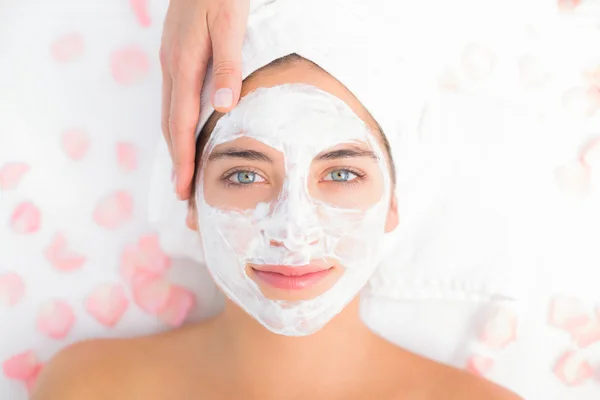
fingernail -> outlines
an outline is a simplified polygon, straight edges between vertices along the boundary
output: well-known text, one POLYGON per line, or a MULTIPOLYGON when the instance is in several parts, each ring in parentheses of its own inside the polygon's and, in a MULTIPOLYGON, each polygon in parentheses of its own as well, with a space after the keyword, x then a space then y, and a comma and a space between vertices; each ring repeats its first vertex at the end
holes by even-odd
POLYGON ((222 88, 217 90, 214 96, 214 104, 213 104, 215 108, 227 108, 231 106, 233 101, 233 93, 231 89, 227 88, 222 88))

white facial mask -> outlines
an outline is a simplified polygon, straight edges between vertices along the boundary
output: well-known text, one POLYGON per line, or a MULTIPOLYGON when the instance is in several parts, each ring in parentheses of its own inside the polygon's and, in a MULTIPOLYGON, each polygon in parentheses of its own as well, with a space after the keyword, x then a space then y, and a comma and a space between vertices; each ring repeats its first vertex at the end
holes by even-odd
POLYGON ((344 308, 361 290, 375 271, 381 256, 381 244, 390 203, 391 180, 385 156, 366 124, 340 99, 312 86, 297 84, 288 84, 270 88, 260 88, 243 98, 237 107, 218 121, 203 152, 196 197, 198 220, 206 263, 216 283, 229 298, 272 332, 292 336, 308 335, 320 329, 344 308), (253 210, 227 210, 207 205, 204 196, 204 170, 209 156, 216 146, 241 137, 253 138, 282 153, 285 167, 285 179, 279 197, 268 203, 259 203, 253 210), (340 144, 365 142, 377 156, 384 184, 381 198, 366 209, 343 209, 311 197, 307 187, 311 163, 318 154, 340 144), (293 266, 308 265, 314 259, 334 259, 344 268, 344 272, 333 287, 314 299, 298 301, 271 300, 265 297, 257 285, 245 272, 246 264, 263 264, 293 266), (271 240, 284 245, 273 246, 271 240))

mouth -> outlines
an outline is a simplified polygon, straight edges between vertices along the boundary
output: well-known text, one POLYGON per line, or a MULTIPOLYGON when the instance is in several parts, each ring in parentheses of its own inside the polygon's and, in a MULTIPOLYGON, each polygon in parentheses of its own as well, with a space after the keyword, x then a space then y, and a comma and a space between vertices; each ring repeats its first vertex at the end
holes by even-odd
POLYGON ((253 265, 251 269, 256 278, 262 282, 277 289, 294 290, 300 290, 312 287, 329 275, 335 267, 331 266, 308 265, 295 267, 280 265, 253 265))

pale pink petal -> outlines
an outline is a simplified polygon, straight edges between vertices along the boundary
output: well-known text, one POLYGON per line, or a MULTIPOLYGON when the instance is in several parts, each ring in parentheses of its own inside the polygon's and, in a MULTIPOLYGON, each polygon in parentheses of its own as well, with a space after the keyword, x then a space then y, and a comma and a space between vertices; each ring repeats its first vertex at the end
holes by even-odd
POLYGON ((581 4, 582 0, 558 0, 558 6, 560 10, 566 12, 574 10, 576 8, 581 4))
POLYGON ((151 21, 149 16, 148 5, 148 0, 130 0, 130 4, 141 26, 145 27, 149 27, 151 25, 151 21))
POLYGON ((39 372, 39 365, 41 364, 36 355, 32 350, 30 350, 11 357, 3 362, 3 371, 5 376, 11 379, 20 380, 25 380, 34 376, 39 372))
POLYGON ((57 269, 61 271, 69 271, 81 268, 81 266, 86 262, 86 258, 73 252, 73 251, 69 249, 67 239, 60 233, 55 236, 53 240, 45 250, 44 254, 50 263, 57 269))
POLYGON ((600 323, 597 319, 593 319, 586 325, 582 327, 577 328, 571 331, 571 335, 573 339, 578 345, 580 348, 584 348, 592 344, 596 343, 600 341, 600 323))
POLYGON ((151 314, 157 314, 167 303, 171 294, 172 285, 160 276, 142 271, 143 270, 137 270, 134 276, 132 287, 134 301, 143 310, 151 314))
POLYGON ((25 293, 25 286, 24 282, 20 276, 15 273, 7 273, 0 276, 0 305, 4 304, 8 306, 15 306, 23 297, 25 293))
POLYGON ((0 169, 0 189, 4 190, 8 190, 16 188, 24 176, 30 169, 29 165, 25 163, 21 162, 11 162, 3 165, 0 169))
POLYGON ((495 66, 495 59, 489 48, 477 43, 472 43, 467 45, 463 52, 461 59, 461 63, 462 69, 467 76, 475 80, 479 80, 484 79, 490 76, 495 66))
POLYGON ((31 375, 25 379, 25 383, 29 393, 30 394, 32 393, 35 386, 38 378, 44 366, 44 364, 38 364, 31 375))
POLYGON ((488 346, 492 348, 502 348, 512 341, 514 341, 516 337, 517 318, 510 310, 501 308, 496 311, 488 320, 484 326, 479 339, 488 346))
POLYGON ((590 117, 596 113, 600 108, 600 92, 592 87, 575 87, 566 91, 563 95, 562 99, 563 107, 567 110, 581 117, 590 117))
POLYGON ((591 179, 591 172, 589 167, 579 162, 572 162, 572 163, 559 166, 554 172, 555 181, 560 191, 566 195, 580 197, 587 195, 590 191, 591 179))
POLYGON ((86 301, 86 309, 98 322, 107 327, 114 327, 119 321, 127 309, 129 303, 126 296, 124 288, 119 285, 104 284, 96 288, 88 297, 86 301))
POLYGON ((589 324, 592 320, 584 304, 580 299, 562 296, 555 296, 550 303, 549 316, 549 324, 557 328, 562 329, 570 333, 575 333, 580 329, 589 324))
POLYGON ((587 166, 595 170, 598 169, 598 173, 600 173, 600 138, 594 140, 587 146, 582 155, 582 163, 587 166))
POLYGON ((38 208, 33 203, 26 201, 18 205, 11 216, 11 226, 13 231, 18 234, 30 234, 39 230, 41 223, 41 214, 38 208))
POLYGON ((114 229, 119 227, 130 220, 133 212, 133 200, 128 192, 124 191, 117 191, 101 199, 97 205, 94 212, 94 221, 100 226, 107 229, 114 229))
POLYGON ((131 284, 138 265, 137 258, 138 260, 138 250, 136 245, 128 245, 124 250, 121 256, 121 262, 120 271, 121 275, 125 281, 131 284))
POLYGON ((167 270, 171 264, 171 259, 162 250, 160 246, 158 235, 152 234, 143 236, 139 239, 138 246, 139 251, 138 258, 138 267, 160 275, 167 270))
POLYGON ((77 32, 73 32, 60 37, 51 44, 51 54, 54 60, 58 62, 69 62, 78 58, 82 55, 84 48, 84 40, 82 35, 77 32))
POLYGON ((65 302, 60 300, 48 301, 43 305, 37 319, 37 326, 39 331, 54 339, 60 340, 65 338, 71 329, 75 321, 75 316, 71 307, 65 302))
POLYGON ((490 357, 479 355, 473 355, 468 359, 467 364, 467 370, 470 372, 480 376, 484 376, 490 371, 494 364, 494 360, 490 357))
POLYGON ((582 354, 574 351, 566 351, 558 360, 554 367, 553 373, 567 386, 577 386, 582 384, 594 376, 594 372, 590 364, 584 359, 582 354))
POLYGON ((118 164, 122 170, 129 171, 135 170, 137 167, 137 154, 135 144, 121 142, 117 144, 117 156, 118 164))
POLYGON ((86 154, 88 150, 90 143, 89 135, 84 131, 80 129, 72 129, 63 133, 62 138, 62 145, 65 152, 69 158, 76 161, 81 160, 86 154))
POLYGON ((159 318, 167 324, 173 327, 179 327, 185 320, 190 311, 193 307, 195 303, 195 295, 181 286, 173 285, 169 297, 165 305, 159 310, 159 318))
POLYGON ((136 46, 130 46, 119 49, 113 52, 110 60, 112 75, 117 82, 123 84, 131 84, 136 82, 145 77, 148 73, 150 64, 147 55, 143 50, 136 46))
POLYGON ((162 275, 171 266, 171 260, 162 250, 156 235, 151 234, 142 236, 136 245, 128 245, 122 253, 120 271, 126 282, 131 282, 133 276, 138 269, 156 275, 162 275))

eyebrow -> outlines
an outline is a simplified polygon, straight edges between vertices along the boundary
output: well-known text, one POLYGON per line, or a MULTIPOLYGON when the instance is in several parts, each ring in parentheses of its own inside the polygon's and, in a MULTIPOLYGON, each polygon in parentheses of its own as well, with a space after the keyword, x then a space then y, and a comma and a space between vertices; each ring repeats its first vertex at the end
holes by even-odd
POLYGON ((346 148, 344 149, 334 150, 319 154, 315 159, 317 161, 335 160, 336 159, 351 158, 366 157, 371 158, 375 160, 379 159, 373 151, 359 148, 346 148))
POLYGON ((238 159, 242 159, 252 161, 262 161, 272 163, 273 161, 270 157, 263 153, 255 150, 234 148, 218 151, 214 151, 209 157, 208 161, 231 158, 238 159))

